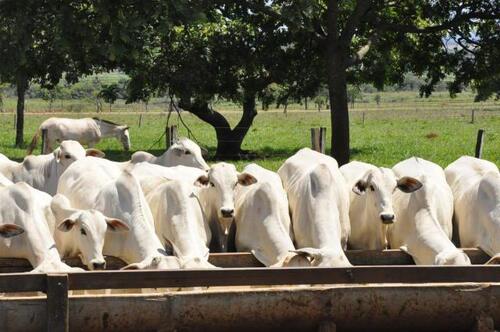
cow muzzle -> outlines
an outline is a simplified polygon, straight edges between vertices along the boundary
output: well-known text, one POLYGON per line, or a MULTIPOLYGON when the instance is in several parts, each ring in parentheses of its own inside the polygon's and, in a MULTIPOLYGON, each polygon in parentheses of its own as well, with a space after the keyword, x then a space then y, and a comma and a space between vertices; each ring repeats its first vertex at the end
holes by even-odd
POLYGON ((234 209, 232 208, 221 208, 220 210, 222 218, 233 218, 234 216, 234 209))
POLYGON ((379 215, 381 219, 383 224, 393 224, 394 222, 394 214, 384 213, 379 215))
POLYGON ((105 270, 106 266, 106 262, 104 261, 102 262, 92 262, 92 266, 93 270, 105 270))

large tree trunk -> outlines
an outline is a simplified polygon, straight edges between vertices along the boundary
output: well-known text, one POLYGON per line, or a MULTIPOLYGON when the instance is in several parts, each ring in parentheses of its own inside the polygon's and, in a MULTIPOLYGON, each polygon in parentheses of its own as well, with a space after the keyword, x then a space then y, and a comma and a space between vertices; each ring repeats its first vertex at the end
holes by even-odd
POLYGON ((17 89, 17 109, 16 136, 15 143, 16 147, 22 147, 24 143, 24 119, 25 97, 25 93, 27 89, 28 85, 27 80, 24 75, 19 75, 17 79, 16 85, 17 89))
POLYGON ((338 21, 339 13, 338 4, 338 0, 328 0, 328 35, 327 42, 328 78, 329 97, 331 110, 331 123, 332 127, 331 146, 332 147, 331 154, 337 161, 340 166, 349 162, 349 121, 347 91, 346 64, 346 52, 341 45, 339 38, 338 21))
POLYGON ((245 93, 243 105, 243 114, 241 119, 234 129, 231 129, 230 125, 223 115, 216 111, 209 108, 206 102, 191 104, 182 99, 180 106, 195 115, 203 121, 215 128, 217 140, 216 159, 238 159, 242 157, 243 152, 241 148, 242 143, 257 114, 256 110, 255 93, 245 93))

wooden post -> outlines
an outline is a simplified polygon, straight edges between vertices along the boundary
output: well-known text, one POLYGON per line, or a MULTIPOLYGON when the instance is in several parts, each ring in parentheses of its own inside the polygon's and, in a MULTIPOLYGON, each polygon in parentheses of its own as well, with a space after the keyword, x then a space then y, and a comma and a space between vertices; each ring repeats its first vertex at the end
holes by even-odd
POLYGON ((141 113, 139 117, 138 127, 140 128, 142 126, 143 114, 141 113))
POLYGON ((362 112, 362 125, 364 128, 365 122, 365 112, 362 112))
POLYGON ((41 154, 46 154, 47 152, 47 134, 48 130, 46 129, 42 129, 41 132, 42 139, 41 154))
POLYGON ((177 127, 176 125, 172 125, 174 126, 166 127, 166 149, 168 149, 177 139, 177 127))
POLYGON ((326 130, 326 128, 325 127, 321 127, 319 128, 311 128, 311 139, 312 149, 321 153, 325 153, 326 130))
POLYGON ((472 109, 471 114, 471 123, 474 124, 475 120, 475 109, 472 109))
POLYGON ((484 135, 485 132, 484 129, 479 129, 478 131, 476 144, 475 153, 475 157, 477 158, 481 158, 482 156, 483 145, 484 135))
POLYGON ((47 288, 46 292, 47 298, 47 331, 56 332, 65 332, 69 331, 69 315, 68 282, 68 274, 47 274, 47 288))

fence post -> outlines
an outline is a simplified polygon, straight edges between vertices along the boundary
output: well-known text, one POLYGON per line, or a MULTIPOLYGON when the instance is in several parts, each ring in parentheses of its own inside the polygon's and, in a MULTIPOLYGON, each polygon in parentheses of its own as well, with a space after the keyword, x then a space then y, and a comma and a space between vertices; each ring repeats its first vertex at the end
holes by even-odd
POLYGON ((321 153, 325 153, 326 130, 326 128, 325 127, 321 127, 319 128, 311 128, 311 141, 312 149, 321 153))
POLYGON ((143 118, 143 114, 141 113, 139 117, 138 127, 140 128, 142 125, 143 118))
POLYGON ((46 154, 47 150, 47 134, 48 130, 46 129, 42 129, 41 132, 42 139, 41 154, 46 154))
POLYGON ((475 120, 475 109, 472 109, 471 114, 471 123, 474 124, 475 120))
POLYGON ((482 156, 483 145, 484 135, 485 132, 484 129, 479 129, 478 131, 476 144, 475 153, 475 157, 477 158, 481 158, 482 156))
POLYGON ((69 310, 68 287, 68 274, 47 274, 47 288, 46 292, 47 298, 47 331, 56 332, 69 332, 69 310))
POLYGON ((174 126, 166 127, 166 149, 167 149, 173 144, 174 144, 177 139, 177 127, 176 125, 172 125, 174 126))
POLYGON ((364 128, 365 124, 365 113, 363 110, 362 115, 362 125, 364 128))

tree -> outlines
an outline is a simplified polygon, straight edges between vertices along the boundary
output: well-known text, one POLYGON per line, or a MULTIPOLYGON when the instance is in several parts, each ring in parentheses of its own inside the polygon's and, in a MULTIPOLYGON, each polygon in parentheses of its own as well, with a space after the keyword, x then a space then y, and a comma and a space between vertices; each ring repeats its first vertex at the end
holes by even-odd
POLYGON ((8 1, 0 1, 0 58, 2 62, 0 68, 0 81, 15 84, 17 91, 17 109, 16 146, 21 146, 23 142, 25 93, 31 80, 37 81, 47 88, 57 84, 65 69, 66 60, 64 56, 65 52, 65 46, 58 37, 63 21, 57 10, 60 1, 37 1, 33 0, 19 1, 8 1))
POLYGON ((181 108, 190 112, 214 128, 217 138, 216 158, 239 158, 244 152, 241 148, 243 140, 257 114, 256 105, 257 96, 263 97, 267 88, 273 83, 282 83, 291 50, 282 47, 288 42, 288 32, 277 24, 274 19, 265 15, 257 15, 250 10, 246 2, 220 2, 214 1, 206 12, 207 20, 195 24, 178 26, 171 30, 158 35, 159 44, 154 48, 159 51, 151 56, 148 67, 133 68, 127 72, 132 79, 130 84, 136 91, 130 92, 131 100, 136 96, 144 96, 146 91, 168 91, 170 95, 177 97, 181 108), (232 128, 226 118, 211 106, 211 102, 218 98, 222 98, 236 102, 242 106, 243 114, 237 125, 232 128))
POLYGON ((341 165, 349 161, 349 125, 347 84, 373 83, 378 89, 389 83, 401 83, 405 73, 412 72, 425 78, 425 84, 421 86, 421 94, 427 96, 433 91, 435 85, 449 73, 458 73, 449 88, 452 93, 459 91, 470 82, 477 89, 479 98, 485 98, 498 91, 498 50, 499 36, 498 32, 499 4, 495 1, 423 1, 353 0, 349 1, 327 0, 301 0, 292 2, 285 0, 254 4, 252 10, 279 19, 293 33, 298 36, 297 41, 309 41, 321 45, 317 52, 324 60, 317 63, 328 69, 322 77, 328 85, 331 111, 332 132, 332 154, 341 165), (452 51, 442 43, 447 38, 454 38, 460 46, 452 51), (304 33, 310 37, 304 39, 304 33))
POLYGON ((109 70, 119 67, 139 63, 143 51, 150 51, 148 38, 154 30, 169 30, 171 22, 183 22, 191 13, 191 1, 187 0, 166 1, 154 0, 143 2, 133 0, 115 1, 81 0, 72 1, 56 0, 27 0, 23 1, 5 0, 0 2, 0 70, 0 81, 16 84, 18 98, 17 111, 16 145, 23 145, 24 115, 24 102, 25 94, 30 82, 38 82, 44 87, 50 88, 56 85, 64 73, 66 81, 74 84, 81 75, 88 75, 98 71, 109 70))
POLYGON ((103 87, 97 96, 102 99, 109 104, 109 110, 111 113, 112 104, 118 99, 120 90, 118 85, 114 83, 113 84, 107 85, 103 85, 103 87))

